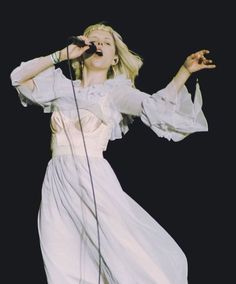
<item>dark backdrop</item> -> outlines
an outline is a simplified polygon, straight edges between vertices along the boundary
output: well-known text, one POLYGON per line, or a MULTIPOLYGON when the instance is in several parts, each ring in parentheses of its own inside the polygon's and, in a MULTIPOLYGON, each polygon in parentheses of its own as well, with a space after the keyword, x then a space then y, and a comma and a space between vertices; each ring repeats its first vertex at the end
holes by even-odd
POLYGON ((191 77, 187 84, 190 91, 194 91, 196 76, 199 79, 204 101, 203 109, 209 123, 209 132, 196 133, 177 143, 158 138, 152 131, 137 119, 123 139, 110 142, 105 155, 117 175, 124 190, 164 227, 179 244, 187 256, 189 263, 189 284, 210 283, 226 283, 230 281, 230 266, 229 257, 232 253, 232 237, 230 217, 233 213, 233 192, 234 184, 233 175, 234 165, 230 166, 230 161, 234 161, 233 139, 234 133, 234 104, 233 81, 231 77, 234 58, 232 51, 233 37, 233 19, 230 6, 224 4, 190 1, 186 3, 154 3, 146 1, 126 2, 111 2, 97 1, 82 3, 80 1, 32 2, 6 3, 6 11, 7 21, 1 19, 2 35, 2 76, 4 89, 2 93, 2 162, 3 170, 2 220, 5 268, 7 279, 4 283, 23 283, 46 284, 39 244, 36 219, 41 197, 41 187, 46 167, 50 157, 50 135, 49 122, 50 116, 37 107, 23 108, 20 104, 16 91, 10 85, 9 74, 20 62, 48 54, 65 46, 69 36, 81 34, 86 26, 105 20, 120 33, 129 47, 144 58, 144 65, 136 82, 137 88, 148 93, 152 93, 165 86, 175 74, 188 54, 204 48, 211 50, 210 57, 217 63, 217 69, 199 72, 191 77))

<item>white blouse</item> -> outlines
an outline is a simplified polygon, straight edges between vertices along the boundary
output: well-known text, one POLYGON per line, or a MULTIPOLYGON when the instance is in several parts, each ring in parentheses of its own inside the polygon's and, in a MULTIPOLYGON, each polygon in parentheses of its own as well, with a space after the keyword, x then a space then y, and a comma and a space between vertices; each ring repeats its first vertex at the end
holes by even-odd
MULTIPOLYGON (((202 99, 199 85, 197 84, 193 103, 191 97, 185 85, 178 93, 173 80, 164 88, 151 95, 140 91, 132 86, 132 82, 123 75, 118 75, 113 79, 109 79, 102 83, 82 88, 80 80, 74 80, 73 83, 79 108, 88 111, 96 117, 97 121, 94 125, 100 121, 110 126, 111 130, 109 134, 108 140, 114 140, 122 137, 128 130, 128 123, 124 115, 140 117, 143 123, 152 129, 159 137, 163 137, 169 140, 177 141, 181 140, 191 133, 208 130, 207 122, 202 110, 202 99)), ((12 85, 17 89, 22 105, 35 104, 42 106, 45 112, 53 112, 55 117, 55 113, 59 111, 69 119, 75 120, 76 112, 76 106, 70 79, 66 78, 61 69, 53 66, 42 72, 33 78, 35 86, 34 90, 30 91, 27 87, 19 83, 26 73, 39 62, 40 58, 21 63, 11 74, 12 85)), ((86 122, 92 121, 87 117, 86 122)))

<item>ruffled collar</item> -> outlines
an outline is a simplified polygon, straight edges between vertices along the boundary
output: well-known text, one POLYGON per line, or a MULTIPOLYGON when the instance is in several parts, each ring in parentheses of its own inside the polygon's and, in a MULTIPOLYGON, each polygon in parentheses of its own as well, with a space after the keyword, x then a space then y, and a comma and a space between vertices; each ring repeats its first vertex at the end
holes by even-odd
POLYGON ((75 85, 75 86, 79 87, 81 91, 85 90, 87 91, 93 89, 100 89, 104 87, 114 87, 118 85, 127 85, 131 86, 132 84, 131 80, 127 78, 124 74, 119 74, 121 75, 118 75, 114 78, 108 79, 102 83, 97 83, 84 87, 81 86, 82 81, 79 79, 73 81, 75 85))

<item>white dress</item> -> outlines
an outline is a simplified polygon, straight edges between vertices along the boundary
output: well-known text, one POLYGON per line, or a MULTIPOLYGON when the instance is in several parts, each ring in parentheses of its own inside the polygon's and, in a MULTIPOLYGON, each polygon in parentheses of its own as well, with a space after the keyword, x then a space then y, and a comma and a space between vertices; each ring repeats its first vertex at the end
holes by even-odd
POLYGON ((42 188, 42 199, 38 214, 38 228, 42 253, 48 284, 97 284, 99 276, 99 247, 101 255, 101 266, 100 283, 119 284, 187 284, 187 260, 183 252, 175 241, 171 237, 142 207, 123 191, 119 182, 108 161, 103 157, 103 153, 106 149, 108 141, 120 138, 129 130, 123 114, 137 116, 159 136, 178 141, 190 134, 197 131, 207 131, 207 123, 201 108, 202 104, 200 90, 198 86, 193 103, 185 85, 177 95, 173 80, 165 88, 152 95, 141 92, 131 86, 131 82, 121 75, 104 83, 82 88, 79 80, 73 81, 81 119, 92 178, 91 182, 82 136, 81 128, 78 120, 72 88, 71 81, 64 76, 61 69, 52 67, 42 72, 34 78, 35 87, 33 93, 19 83, 20 79, 29 68, 39 62, 39 58, 21 64, 11 74, 12 84, 16 87, 23 105, 30 103, 35 103, 42 106, 45 112, 52 112, 51 121, 52 137, 51 141, 52 157, 48 164, 42 188), (99 225, 100 247, 98 241, 97 220, 98 218, 99 225), (93 188, 95 193, 97 213, 97 219, 94 201, 93 188))

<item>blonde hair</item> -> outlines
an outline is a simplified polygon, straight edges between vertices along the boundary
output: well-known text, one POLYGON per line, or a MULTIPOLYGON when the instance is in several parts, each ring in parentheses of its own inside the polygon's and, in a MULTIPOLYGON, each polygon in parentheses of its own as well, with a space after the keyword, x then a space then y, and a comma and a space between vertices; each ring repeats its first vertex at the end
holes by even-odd
MULTIPOLYGON (((132 81, 133 85, 136 77, 138 74, 141 67, 143 63, 141 57, 137 54, 129 49, 125 43, 124 43, 120 34, 115 31, 111 26, 106 25, 102 23, 91 25, 84 30, 84 36, 88 36, 91 32, 96 30, 100 30, 108 32, 112 35, 114 42, 116 50, 116 54, 118 57, 118 63, 110 68, 107 75, 107 79, 113 78, 119 74, 123 74, 132 81)), ((76 79, 82 79, 82 68, 81 59, 73 59, 72 62, 72 66, 75 72, 76 79)))

